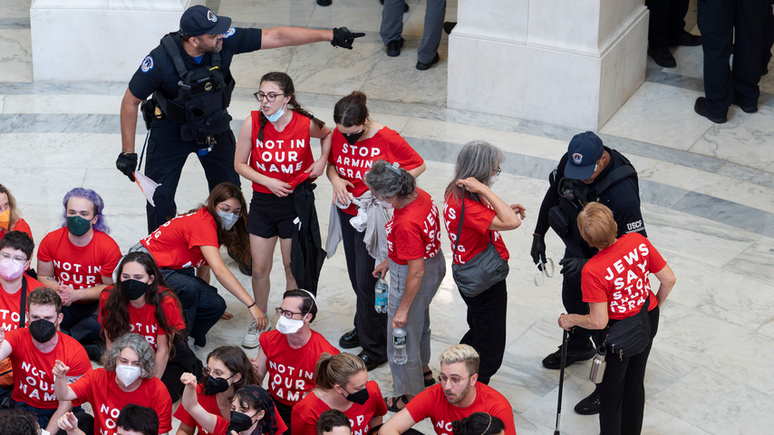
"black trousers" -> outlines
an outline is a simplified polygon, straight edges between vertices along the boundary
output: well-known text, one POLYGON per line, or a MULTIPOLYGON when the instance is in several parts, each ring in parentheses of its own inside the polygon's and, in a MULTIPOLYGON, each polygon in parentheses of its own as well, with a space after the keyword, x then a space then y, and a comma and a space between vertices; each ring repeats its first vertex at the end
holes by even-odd
POLYGON ((363 241, 364 234, 355 230, 349 222, 354 217, 338 209, 341 226, 342 238, 349 278, 356 295, 356 310, 354 325, 357 330, 360 344, 366 354, 378 361, 387 360, 386 344, 387 340, 387 313, 376 313, 375 308, 375 287, 377 280, 372 274, 375 266, 375 260, 369 254, 363 241))
POLYGON ((764 46, 764 24, 767 13, 771 15, 771 6, 768 0, 698 0, 697 7, 699 29, 702 33, 704 61, 704 88, 707 101, 707 110, 713 117, 725 117, 728 109, 734 100, 745 106, 756 106, 760 94, 758 83, 760 79, 764 46), (729 61, 733 52, 733 66, 729 68, 729 61))
POLYGON ((689 0, 645 0, 650 13, 650 17, 648 31, 648 39, 650 48, 664 48, 668 46, 668 41, 679 36, 684 31, 685 23, 684 19, 689 7, 689 0))
POLYGON ((504 354, 506 342, 507 310, 507 296, 506 281, 502 280, 476 297, 467 297, 461 294, 468 308, 467 317, 469 329, 459 343, 471 345, 479 354, 480 360, 478 382, 488 384, 491 378, 501 366, 504 354))
MULTIPOLYGON (((565 309, 568 314, 575 314, 584 315, 589 314, 589 308, 588 303, 584 302, 582 298, 581 281, 581 274, 570 276, 562 275, 563 279, 562 284, 562 299, 565 309)), ((588 347, 591 334, 589 330, 579 327, 575 327, 568 335, 568 351, 581 350, 588 347)), ((564 254, 565 259, 574 255, 567 249, 564 254)))
POLYGON ((634 356, 621 359, 616 355, 608 354, 606 359, 607 365, 602 383, 598 387, 600 394, 601 403, 599 416, 601 435, 639 435, 642 427, 645 398, 644 385, 644 378, 647 361, 652 345, 652 340, 658 331, 659 315, 659 307, 648 312, 651 326, 651 344, 642 352, 634 356))

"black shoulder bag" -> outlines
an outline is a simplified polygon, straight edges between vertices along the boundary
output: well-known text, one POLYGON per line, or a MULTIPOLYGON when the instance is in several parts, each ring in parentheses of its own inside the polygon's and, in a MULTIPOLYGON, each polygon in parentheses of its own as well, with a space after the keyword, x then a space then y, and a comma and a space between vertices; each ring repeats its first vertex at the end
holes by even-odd
POLYGON ((648 308, 650 304, 650 296, 648 295, 640 311, 635 315, 617 321, 607 328, 607 334, 604 342, 608 347, 610 354, 617 354, 622 361, 624 356, 629 357, 634 356, 644 351, 651 342, 651 327, 648 312, 648 308))

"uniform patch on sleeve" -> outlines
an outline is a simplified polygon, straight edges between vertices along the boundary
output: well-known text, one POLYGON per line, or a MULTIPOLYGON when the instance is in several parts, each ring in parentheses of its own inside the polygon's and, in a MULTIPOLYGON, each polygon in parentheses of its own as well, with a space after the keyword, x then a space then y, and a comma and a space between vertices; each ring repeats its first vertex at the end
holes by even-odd
POLYGON ((153 69, 154 64, 154 60, 153 60, 152 56, 148 55, 143 61, 141 65, 141 72, 146 73, 153 69))
POLYGON ((232 27, 228 29, 226 33, 223 34, 224 39, 229 37, 233 35, 235 33, 235 29, 236 28, 232 27))

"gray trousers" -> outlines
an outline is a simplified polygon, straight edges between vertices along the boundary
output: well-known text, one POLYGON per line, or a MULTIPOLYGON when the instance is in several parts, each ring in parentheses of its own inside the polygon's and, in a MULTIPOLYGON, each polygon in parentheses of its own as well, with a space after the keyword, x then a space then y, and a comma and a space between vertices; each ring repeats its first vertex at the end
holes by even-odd
MULTIPOLYGON (((422 40, 417 55, 418 61, 424 63, 430 63, 436 54, 441 40, 443 23, 445 18, 446 6, 446 0, 426 0, 426 6, 424 27, 422 40)), ((403 28, 404 0, 385 0, 384 3, 380 33, 384 46, 390 42, 400 40, 403 28)))
POLYGON ((398 365, 394 363, 394 350, 391 324, 403 296, 408 275, 408 265, 399 265, 389 260, 390 280, 388 311, 388 324, 387 353, 393 378, 396 397, 403 394, 416 395, 425 389, 422 367, 429 364, 431 354, 430 341, 431 334, 430 327, 429 306, 440 285, 446 271, 445 259, 440 249, 435 257, 425 260, 425 272, 419 289, 409 309, 406 326, 402 327, 406 330, 406 349, 408 360, 406 364, 398 365))

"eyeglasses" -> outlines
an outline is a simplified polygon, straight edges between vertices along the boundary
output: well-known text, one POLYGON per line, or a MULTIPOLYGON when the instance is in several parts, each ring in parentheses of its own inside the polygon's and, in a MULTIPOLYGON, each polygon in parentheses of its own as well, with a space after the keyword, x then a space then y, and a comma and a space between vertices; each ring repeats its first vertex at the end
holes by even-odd
POLYGON ((289 319, 292 319, 293 315, 301 315, 304 313, 300 312, 294 312, 287 310, 283 310, 282 308, 278 307, 276 309, 276 314, 280 316, 282 316, 289 319))
POLYGON ((241 207, 232 210, 230 207, 227 206, 223 207, 216 207, 216 210, 225 213, 231 213, 235 214, 238 216, 242 215, 241 214, 241 207))
POLYGON ((463 380, 469 378, 470 376, 463 377, 455 376, 447 377, 446 375, 440 374, 437 379, 442 386, 448 381, 453 385, 451 386, 456 386, 460 384, 463 380))
POLYGON ((498 177, 501 172, 501 167, 498 166, 497 170, 496 168, 496 174, 494 175, 497 175, 498 175, 498 177))
POLYGON ((0 259, 4 260, 9 259, 13 261, 14 263, 18 264, 22 264, 26 262, 28 260, 24 257, 18 256, 13 256, 9 254, 4 252, 0 252, 0 259))
POLYGON ((278 96, 286 95, 283 93, 270 93, 266 94, 260 91, 259 91, 255 93, 254 94, 255 98, 260 102, 265 98, 268 102, 274 102, 278 96))
POLYGON ((203 367, 202 370, 203 375, 206 376, 213 375, 213 377, 223 377, 225 379, 229 379, 235 375, 235 374, 230 375, 232 376, 224 377, 226 374, 227 373, 224 373, 219 370, 213 370, 208 367, 203 367))

